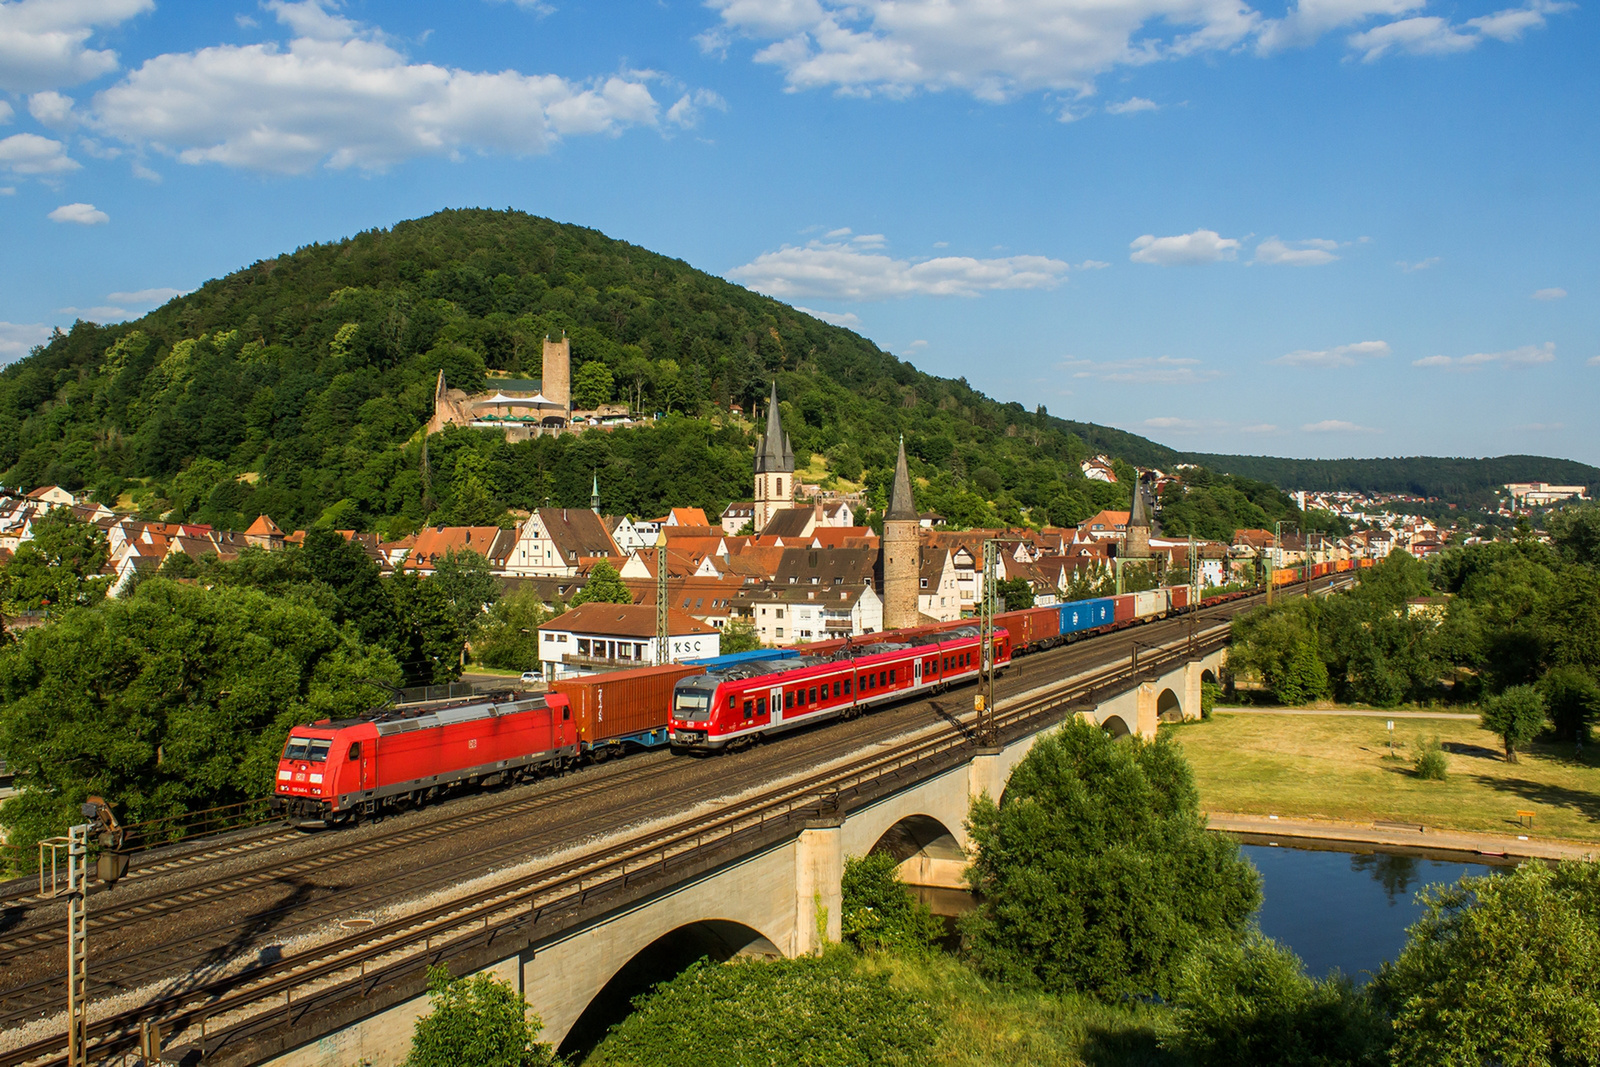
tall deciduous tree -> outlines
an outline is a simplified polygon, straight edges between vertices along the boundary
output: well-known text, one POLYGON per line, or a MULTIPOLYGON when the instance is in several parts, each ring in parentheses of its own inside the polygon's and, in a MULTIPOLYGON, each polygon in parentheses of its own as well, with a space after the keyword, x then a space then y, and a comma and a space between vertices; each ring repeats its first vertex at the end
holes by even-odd
POLYGON ((1543 1065, 1600 1063, 1600 864, 1564 863, 1554 870, 1540 863, 1525 863, 1510 874, 1463 878, 1459 884, 1424 890, 1425 915, 1411 928, 1408 943, 1395 962, 1383 966, 1373 990, 1393 1016, 1396 1036, 1393 1059, 1397 1067, 1430 1067, 1437 1064, 1510 1064, 1543 1065))
POLYGON ((12 610, 44 610, 54 615, 75 607, 88 605, 103 599, 112 579, 102 574, 109 552, 105 536, 95 525, 80 520, 68 508, 54 508, 33 523, 31 539, 22 543, 0 575, 0 595, 12 610))
POLYGON ((453 608, 464 633, 471 634, 480 618, 499 598, 499 587, 487 557, 468 549, 452 550, 436 562, 430 580, 442 588, 453 608))
POLYGON ((592 602, 617 603, 629 604, 633 603, 633 595, 621 578, 619 572, 609 562, 602 560, 593 566, 587 580, 581 590, 572 597, 571 606, 592 602))
POLYGON ((475 654, 482 663, 489 667, 522 671, 535 670, 539 667, 538 628, 550 617, 533 587, 524 587, 498 600, 481 623, 478 637, 474 643, 475 654))
POLYGON ((481 973, 467 978, 452 978, 444 967, 429 970, 430 1012, 415 1023, 410 1053, 403 1067, 553 1067, 560 1062, 549 1045, 535 1040, 543 1027, 522 996, 507 983, 481 973))
POLYGON ((1060 991, 1081 990, 1105 996, 1171 991, 1181 959, 1202 938, 1239 935, 1260 900, 1259 874, 1239 856, 1236 843, 1206 831, 1190 769, 1176 746, 1168 741, 1113 740, 1091 723, 1076 721, 1040 739, 1014 772, 1000 805, 983 796, 972 806, 969 826, 978 852, 967 874, 980 903, 963 921, 973 960, 988 975, 1060 991))
POLYGON ((1506 762, 1517 763, 1516 747, 1534 739, 1545 726, 1547 710, 1543 696, 1536 687, 1529 685, 1511 687, 1500 693, 1485 698, 1482 703, 1481 718, 1483 728, 1500 736, 1503 740, 1506 762))

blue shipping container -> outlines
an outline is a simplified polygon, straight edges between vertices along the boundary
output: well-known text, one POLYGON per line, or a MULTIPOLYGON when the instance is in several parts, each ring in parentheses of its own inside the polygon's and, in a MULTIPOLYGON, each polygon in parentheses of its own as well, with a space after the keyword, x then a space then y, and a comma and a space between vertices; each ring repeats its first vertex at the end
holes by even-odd
POLYGON ((779 660, 800 656, 798 649, 759 649, 707 658, 684 661, 685 665, 705 667, 708 672, 719 670, 738 664, 756 661, 779 660))

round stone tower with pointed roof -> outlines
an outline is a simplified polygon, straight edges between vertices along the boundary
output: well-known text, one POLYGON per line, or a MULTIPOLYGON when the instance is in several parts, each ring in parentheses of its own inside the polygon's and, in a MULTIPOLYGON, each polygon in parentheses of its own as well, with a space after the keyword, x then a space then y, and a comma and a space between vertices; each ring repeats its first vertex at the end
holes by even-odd
POLYGON ((885 630, 915 626, 919 623, 918 594, 920 570, 920 525, 914 504, 903 439, 900 444, 888 506, 883 523, 882 551, 883 555, 883 623, 885 630))
POLYGON ((754 470, 755 483, 753 527, 759 535, 776 511, 792 506, 795 489, 795 459, 789 437, 782 429, 777 388, 774 380, 769 402, 765 434, 756 447, 754 470))
POLYGON ((1129 519, 1126 527, 1121 556, 1126 559, 1149 559, 1152 555, 1150 541, 1152 535, 1150 511, 1146 488, 1142 479, 1135 477, 1129 519))

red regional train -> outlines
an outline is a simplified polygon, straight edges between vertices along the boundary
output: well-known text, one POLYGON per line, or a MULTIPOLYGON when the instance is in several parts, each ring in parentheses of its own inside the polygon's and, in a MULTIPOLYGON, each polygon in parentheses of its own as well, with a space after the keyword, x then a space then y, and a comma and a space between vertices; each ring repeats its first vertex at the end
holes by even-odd
POLYGON ((478 700, 453 706, 386 710, 364 717, 296 726, 291 732, 278 768, 273 811, 330 825, 376 814, 382 809, 422 805, 453 786, 492 785, 559 770, 575 760, 580 750, 571 707, 565 695, 553 693, 541 697, 506 701, 478 700))
MULTIPOLYGON (((752 743, 760 738, 831 719, 854 717, 868 708, 921 693, 935 692, 976 678, 983 667, 980 628, 970 625, 889 633, 870 644, 850 645, 829 654, 745 662, 723 670, 681 679, 675 686, 669 720, 669 741, 674 751, 712 751, 752 743)), ((1009 630, 996 628, 992 652, 997 673, 1009 664, 1012 650, 1009 630)))

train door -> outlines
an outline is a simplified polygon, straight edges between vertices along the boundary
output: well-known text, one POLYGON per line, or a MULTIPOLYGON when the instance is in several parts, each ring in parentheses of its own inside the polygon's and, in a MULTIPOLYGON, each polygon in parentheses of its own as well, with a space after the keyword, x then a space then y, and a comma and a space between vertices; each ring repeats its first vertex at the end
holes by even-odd
POLYGON ((923 660, 919 657, 913 661, 913 685, 917 687, 921 687, 923 676, 923 660))
POLYGON ((769 694, 770 714, 770 722, 776 724, 782 721, 784 704, 783 690, 781 686, 770 688, 769 694))
POLYGON ((348 753, 348 761, 358 765, 356 788, 360 790, 366 790, 373 787, 373 776, 371 766, 372 749, 375 744, 375 739, 371 744, 360 740, 351 742, 348 753))

